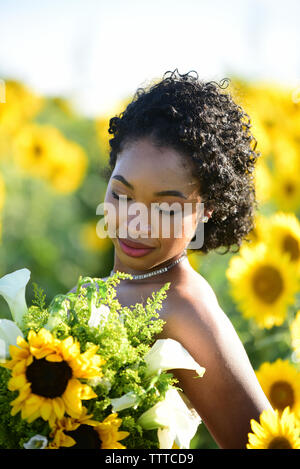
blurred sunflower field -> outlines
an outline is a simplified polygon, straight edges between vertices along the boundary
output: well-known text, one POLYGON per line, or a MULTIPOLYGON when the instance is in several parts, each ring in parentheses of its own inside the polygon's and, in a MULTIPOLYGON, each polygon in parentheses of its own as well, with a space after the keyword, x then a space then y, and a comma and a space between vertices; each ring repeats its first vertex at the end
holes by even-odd
MULTIPOLYGON (((123 110, 128 102, 122 102, 107 114, 92 118, 81 117, 64 97, 39 96, 24 84, 14 80, 5 80, 6 101, 0 104, 0 276, 26 266, 31 271, 32 281, 43 287, 49 300, 57 294, 69 291, 77 282, 79 275, 101 277, 107 276, 113 265, 113 245, 109 238, 99 238, 96 233, 96 206, 105 199, 106 183, 101 172, 108 162, 108 123, 110 118, 123 110)), ((293 90, 279 85, 249 82, 232 77, 229 91, 250 116, 253 133, 257 140, 257 150, 261 152, 255 171, 256 194, 259 204, 254 227, 238 252, 222 254, 222 250, 205 255, 189 252, 189 259, 192 266, 207 279, 214 290, 221 306, 232 322, 246 350, 257 376, 279 419, 282 415, 285 423, 282 427, 287 428, 292 415, 299 428, 300 416, 300 171, 300 101, 293 90)), ((272 436, 266 434, 262 444, 254 435, 250 441, 252 448, 280 438, 293 447, 299 443, 299 439, 292 428, 289 433, 272 436)), ((193 448, 217 448, 204 425, 200 426, 192 444, 193 448)), ((11 317, 5 301, 0 296, 0 317, 11 317)), ((27 288, 28 301, 32 300, 34 292, 27 288)))

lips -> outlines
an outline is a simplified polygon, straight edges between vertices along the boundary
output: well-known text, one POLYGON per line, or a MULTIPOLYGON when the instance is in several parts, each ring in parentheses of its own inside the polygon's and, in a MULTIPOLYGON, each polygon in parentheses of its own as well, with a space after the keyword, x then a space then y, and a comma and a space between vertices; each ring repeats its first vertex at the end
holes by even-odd
POLYGON ((136 258, 142 257, 151 253, 156 248, 148 246, 144 244, 138 243, 125 238, 124 239, 118 238, 119 245, 122 251, 128 256, 136 258))
POLYGON ((144 244, 132 241, 130 239, 126 238, 120 238, 121 241, 126 245, 135 249, 155 249, 153 248, 155 247, 144 244))

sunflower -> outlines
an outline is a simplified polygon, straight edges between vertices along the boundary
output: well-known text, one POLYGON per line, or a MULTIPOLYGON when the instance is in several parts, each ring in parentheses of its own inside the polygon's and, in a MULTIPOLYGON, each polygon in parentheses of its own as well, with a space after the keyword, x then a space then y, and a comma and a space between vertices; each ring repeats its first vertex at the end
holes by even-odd
POLYGON ((188 260, 191 266, 195 271, 199 271, 201 257, 200 257, 199 253, 196 253, 191 250, 188 250, 187 254, 188 260))
POLYGON ((264 410, 260 416, 260 424, 252 418, 251 423, 251 428, 253 432, 248 434, 248 438, 247 449, 300 449, 299 427, 297 427, 295 417, 293 413, 291 413, 289 407, 286 407, 281 414, 277 410, 273 411, 273 409, 264 410))
POLYGON ((31 124, 24 125, 15 137, 13 147, 13 156, 15 164, 20 168, 33 176, 45 179, 49 178, 53 169, 53 155, 58 152, 61 160, 63 154, 61 150, 62 137, 58 129, 50 125, 41 125, 30 123, 31 124))
POLYGON ((28 335, 27 341, 19 336, 17 340, 17 346, 10 345, 10 354, 13 359, 1 365, 12 370, 12 375, 8 383, 9 391, 19 391, 18 397, 11 402, 12 408, 11 414, 14 415, 21 411, 21 416, 30 423, 40 416, 52 426, 57 418, 62 418, 65 412, 74 418, 81 416, 82 410, 82 401, 98 397, 89 385, 81 383, 80 379, 88 379, 102 375, 100 366, 105 362, 96 352, 98 347, 93 345, 85 353, 80 353, 80 346, 71 336, 63 340, 56 339, 48 330, 42 329, 37 333, 31 330, 28 335))
MULTIPOLYGON (((268 222, 268 218, 261 214, 257 213, 254 219, 254 226, 252 230, 249 233, 247 237, 250 241, 250 246, 252 246, 260 242, 264 241, 265 237, 265 232, 266 226, 268 222)), ((246 243, 242 244, 247 246, 247 244, 246 243)))
POLYGON ((254 176, 256 196, 257 199, 260 204, 265 203, 271 199, 272 176, 270 171, 264 159, 258 159, 255 167, 254 176))
POLYGON ((17 166, 26 171, 33 176, 41 178, 49 182, 56 191, 62 193, 69 193, 77 189, 83 180, 87 167, 87 157, 81 146, 74 142, 67 140, 61 132, 56 128, 50 125, 26 124, 18 133, 14 141, 14 160, 17 166))
POLYGON ((108 416, 101 422, 96 421, 91 419, 92 415, 87 415, 87 409, 83 408, 81 416, 77 419, 66 417, 57 421, 53 430, 50 436, 54 439, 50 444, 48 448, 55 449, 125 449, 127 448, 119 442, 129 435, 129 432, 119 431, 122 422, 117 413, 113 413, 108 416))
POLYGON ((261 242, 251 248, 247 246, 242 246, 240 250, 240 255, 233 256, 230 260, 226 275, 231 285, 230 291, 233 298, 239 306, 245 318, 254 318, 260 328, 269 328, 280 325, 284 322, 287 312, 287 307, 294 302, 294 298, 299 289, 299 278, 297 277, 296 270, 290 261, 287 254, 283 254, 278 251, 271 245, 261 242))
POLYGON ((5 80, 5 88, 6 102, 4 106, 0 106, 0 126, 2 131, 3 129, 8 136, 12 137, 18 129, 28 121, 35 117, 37 113, 41 110, 45 99, 35 93, 28 87, 21 83, 15 80, 5 80))
POLYGON ((300 223, 295 214, 279 212, 273 215, 267 220, 266 225, 268 228, 266 234, 274 244, 281 252, 289 254, 291 262, 294 262, 300 274, 300 223))
POLYGON ((112 116, 117 116, 126 108, 130 101, 130 98, 127 98, 116 102, 112 108, 108 111, 99 116, 95 120, 95 127, 99 145, 101 151, 100 154, 100 158, 106 158, 106 155, 110 152, 110 147, 109 143, 110 135, 108 132, 109 127, 109 123, 112 116))
POLYGON ((121 426, 122 422, 117 413, 112 413, 101 422, 94 426, 94 428, 98 434, 99 438, 101 441, 101 449, 126 449, 126 447, 122 445, 119 441, 125 439, 129 434, 129 432, 123 431, 119 431, 119 427, 121 426))
POLYGON ((280 210, 292 212, 297 212, 300 206, 300 177, 299 164, 292 164, 288 167, 278 167, 274 169, 273 173, 273 177, 271 183, 271 195, 276 203, 280 210))
POLYGON ((82 225, 79 235, 80 241, 83 246, 88 250, 93 252, 106 251, 112 246, 112 242, 103 229, 101 223, 94 221, 90 221, 82 225))
POLYGON ((256 374, 262 388, 273 408, 281 412, 288 406, 298 419, 300 416, 300 372, 287 360, 278 359, 273 363, 266 362, 261 365, 256 374))
MULTIPOLYGON (((82 430, 91 425, 99 423, 91 420, 92 415, 88 415, 86 407, 83 406, 82 409, 81 415, 76 418, 65 416, 60 419, 57 419, 54 424, 51 431, 50 436, 52 440, 47 449, 54 449, 74 447, 77 443, 76 442, 76 431, 80 426, 83 434, 82 430), (72 434, 74 438, 71 436, 72 434)), ((89 427, 91 431, 88 430, 86 433, 86 437, 85 441, 86 445, 92 445, 96 438, 88 438, 89 434, 90 433, 93 432, 93 428, 89 427)), ((79 434, 78 430, 77 434, 79 434)))
POLYGON ((291 340, 292 347, 294 350, 295 354, 299 359, 300 357, 300 310, 298 310, 296 315, 290 326, 291 340))
POLYGON ((61 151, 57 151, 53 152, 51 160, 51 169, 48 180, 52 186, 57 192, 65 194, 75 191, 81 184, 85 176, 88 162, 87 157, 82 147, 76 143, 64 139, 61 143, 61 151))

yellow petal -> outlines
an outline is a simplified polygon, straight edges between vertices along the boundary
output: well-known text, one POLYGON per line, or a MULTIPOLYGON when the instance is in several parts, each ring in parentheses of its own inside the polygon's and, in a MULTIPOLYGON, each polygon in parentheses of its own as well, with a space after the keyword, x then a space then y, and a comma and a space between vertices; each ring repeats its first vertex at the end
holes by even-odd
POLYGON ((26 400, 22 408, 21 414, 23 419, 27 419, 33 414, 37 412, 39 408, 42 403, 42 398, 38 399, 40 400, 36 400, 30 403, 29 404, 26 400))
POLYGON ((29 346, 25 339, 21 336, 18 336, 16 340, 17 345, 20 347, 28 350, 29 346))
POLYGON ((42 405, 40 409, 40 413, 42 418, 46 421, 49 420, 52 410, 52 405, 50 400, 48 399, 46 399, 42 405))
POLYGON ((55 353, 51 354, 46 356, 46 360, 50 362, 62 362, 63 360, 63 358, 57 354, 55 353))
POLYGON ((21 361, 17 362, 13 368, 13 375, 15 376, 21 374, 25 374, 27 365, 26 362, 26 360, 19 360, 21 361))
POLYGON ((37 411, 32 413, 27 419, 28 423, 32 423, 35 420, 40 417, 40 413, 39 410, 37 411))
POLYGON ((82 384, 81 389, 81 396, 80 394, 81 399, 86 400, 91 399, 97 397, 97 395, 92 389, 89 385, 86 385, 82 384))
POLYGON ((67 387, 63 395, 63 400, 65 404, 67 413, 74 418, 79 418, 82 412, 82 405, 80 396, 81 390, 81 383, 75 379, 70 379, 67 387))
POLYGON ((53 409, 58 419, 61 419, 63 416, 65 411, 65 407, 63 399, 59 397, 58 397, 54 399, 53 398, 52 403, 53 409))
POLYGON ((21 374, 11 378, 8 383, 8 389, 11 391, 17 390, 23 387, 27 382, 25 374, 21 374))
POLYGON ((22 359, 27 358, 29 353, 28 350, 23 349, 15 345, 9 345, 9 351, 10 355, 14 360, 18 359, 18 360, 22 359))

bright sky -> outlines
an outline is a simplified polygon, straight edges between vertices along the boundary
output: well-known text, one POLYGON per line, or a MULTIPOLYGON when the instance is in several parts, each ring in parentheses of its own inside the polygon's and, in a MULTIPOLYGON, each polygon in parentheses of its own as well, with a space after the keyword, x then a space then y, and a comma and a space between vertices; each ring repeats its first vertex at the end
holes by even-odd
POLYGON ((85 115, 99 115, 110 110, 120 100, 134 93, 136 89, 163 75, 166 71, 178 68, 181 74, 195 69, 202 79, 216 80, 235 75, 251 79, 261 79, 286 83, 296 88, 300 86, 300 1, 294 0, 191 0, 0 0, 0 79, 14 78, 22 80, 39 92, 51 95, 62 95, 71 98, 85 115))

